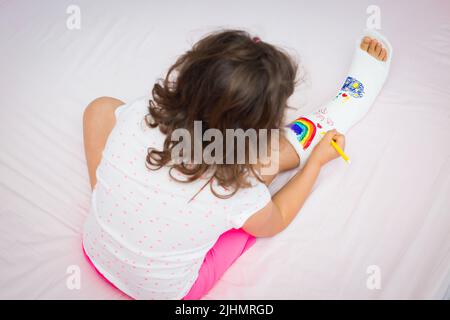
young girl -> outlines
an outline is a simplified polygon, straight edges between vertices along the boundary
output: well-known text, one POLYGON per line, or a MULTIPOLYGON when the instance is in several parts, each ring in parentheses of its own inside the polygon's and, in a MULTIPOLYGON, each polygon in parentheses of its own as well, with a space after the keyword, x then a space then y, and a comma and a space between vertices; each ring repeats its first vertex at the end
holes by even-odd
MULTIPOLYGON (((127 104, 114 98, 98 98, 87 107, 84 114, 84 142, 91 185, 93 189, 91 210, 86 221, 83 238, 83 249, 88 259, 104 278, 127 295, 136 299, 198 299, 205 295, 233 262, 255 242, 255 237, 270 237, 284 230, 296 216, 309 194, 322 166, 339 156, 331 143, 332 139, 344 150, 344 133, 368 111, 386 79, 392 53, 389 43, 378 33, 369 31, 359 40, 350 72, 338 95, 326 105, 309 115, 301 117, 284 129, 283 123, 286 104, 296 85, 297 64, 283 50, 239 30, 223 30, 207 35, 176 61, 161 84, 154 84, 152 95, 127 104), (180 163, 171 158, 178 143, 172 136, 176 129, 184 129, 193 134, 195 121, 202 121, 202 134, 208 129, 216 129, 225 135, 226 129, 281 129, 278 158, 271 152, 269 160, 278 165, 278 171, 272 174, 263 174, 262 164, 219 161, 214 163, 194 162, 186 158, 180 163), (293 177, 276 193, 271 196, 268 186, 278 173, 291 169, 293 177), (169 78, 175 72, 176 78, 169 78)), ((245 159, 249 159, 250 147, 248 143, 244 148, 245 159)), ((192 134, 190 144, 199 143, 192 134)), ((201 141, 205 148, 210 142, 201 141)))

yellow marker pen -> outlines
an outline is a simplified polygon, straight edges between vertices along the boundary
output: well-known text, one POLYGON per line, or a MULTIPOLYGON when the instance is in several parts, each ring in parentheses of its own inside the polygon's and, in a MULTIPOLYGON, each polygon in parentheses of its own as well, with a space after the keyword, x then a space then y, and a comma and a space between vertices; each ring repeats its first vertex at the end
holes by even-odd
MULTIPOLYGON (((351 162, 349 158, 339 146, 334 140, 331 140, 331 144, 342 158, 348 163, 350 164, 351 162)), ((327 132, 321 132, 322 136, 323 135, 327 132)))

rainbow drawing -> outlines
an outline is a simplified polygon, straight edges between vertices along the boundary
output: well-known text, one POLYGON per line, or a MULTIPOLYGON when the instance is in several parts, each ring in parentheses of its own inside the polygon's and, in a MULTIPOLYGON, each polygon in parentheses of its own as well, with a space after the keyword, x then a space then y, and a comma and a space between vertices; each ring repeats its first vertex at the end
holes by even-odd
POLYGON ((297 137, 297 140, 302 144, 303 148, 303 149, 307 149, 311 143, 316 133, 316 127, 314 123, 310 120, 306 118, 302 117, 301 117, 297 119, 291 124, 290 123, 290 128, 294 131, 297 137))

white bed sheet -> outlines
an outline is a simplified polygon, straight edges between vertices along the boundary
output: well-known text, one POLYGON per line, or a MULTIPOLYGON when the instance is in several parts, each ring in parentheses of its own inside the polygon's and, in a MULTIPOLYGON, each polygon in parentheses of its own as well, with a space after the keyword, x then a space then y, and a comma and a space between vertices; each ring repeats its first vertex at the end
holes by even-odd
POLYGON ((7 299, 124 299, 122 295, 103 282, 85 261, 80 247, 82 225, 89 208, 90 192, 82 142, 82 113, 85 106, 96 97, 104 95, 114 96, 127 101, 145 94, 181 53, 205 33, 218 26, 248 29, 264 41, 284 46, 300 57, 308 75, 290 102, 306 112, 331 98, 341 84, 349 65, 355 38, 365 26, 368 5, 378 5, 381 10, 382 31, 394 45, 394 59, 389 80, 369 115, 347 135, 347 150, 352 160, 351 167, 338 160, 325 167, 312 194, 296 219, 284 232, 270 239, 259 239, 254 247, 240 258, 206 297, 210 299, 339 299, 421 299, 444 298, 450 283, 450 46, 450 3, 446 1, 217 1, 102 1, 10 1, 0 0, 0 298, 7 299), (81 10, 81 30, 66 29, 67 7, 76 3, 81 10), (80 266, 82 288, 70 291, 66 284, 68 266, 80 266), (367 267, 377 265, 381 273, 381 290, 367 289, 367 267))

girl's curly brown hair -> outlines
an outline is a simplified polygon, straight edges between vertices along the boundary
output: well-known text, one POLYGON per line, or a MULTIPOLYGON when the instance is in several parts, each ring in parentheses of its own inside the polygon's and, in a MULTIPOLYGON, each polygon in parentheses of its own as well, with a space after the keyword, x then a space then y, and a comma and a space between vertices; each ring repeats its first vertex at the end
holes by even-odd
MULTIPOLYGON (((149 113, 145 119, 147 125, 153 128, 158 127, 166 136, 162 150, 149 148, 146 161, 148 169, 156 170, 167 165, 171 167, 169 173, 173 178, 172 169, 177 170, 186 176, 185 182, 190 182, 203 177, 205 173, 212 173, 208 182, 213 193, 220 198, 232 196, 240 188, 249 187, 248 176, 253 175, 260 179, 252 164, 226 164, 225 160, 220 164, 171 163, 171 151, 179 142, 170 140, 172 133, 179 128, 188 129, 193 140, 194 121, 202 121, 202 131, 212 128, 220 130, 225 137, 225 129, 281 129, 288 98, 292 95, 297 84, 297 76, 298 65, 287 52, 257 38, 253 38, 247 31, 227 29, 210 33, 193 45, 192 49, 181 55, 169 69, 165 79, 158 79, 162 84, 156 83, 152 90, 153 100, 149 101, 149 113), (219 185, 232 192, 227 196, 218 195, 213 189, 212 182, 215 178, 219 185), (173 72, 178 73, 175 80, 169 80, 173 72)), ((246 160, 249 150, 246 145, 246 160)), ((202 140, 203 148, 207 144, 202 140)))

